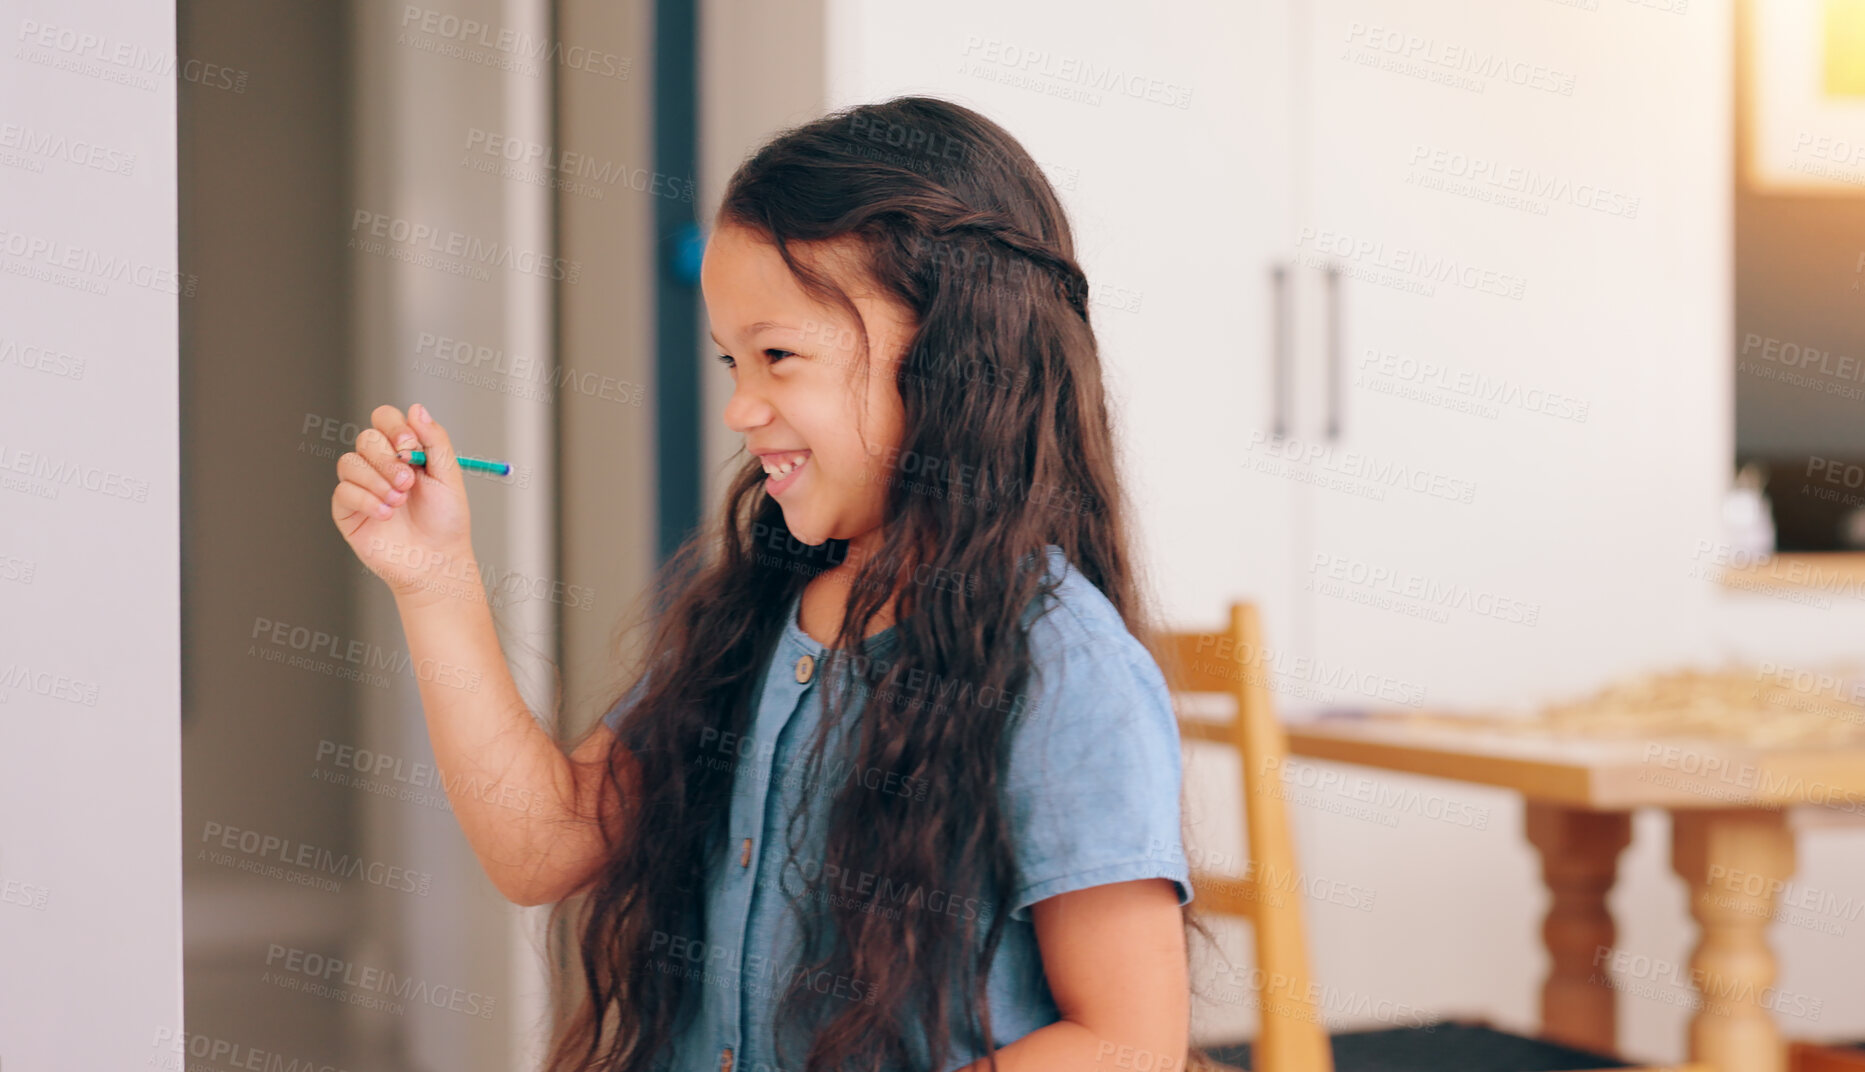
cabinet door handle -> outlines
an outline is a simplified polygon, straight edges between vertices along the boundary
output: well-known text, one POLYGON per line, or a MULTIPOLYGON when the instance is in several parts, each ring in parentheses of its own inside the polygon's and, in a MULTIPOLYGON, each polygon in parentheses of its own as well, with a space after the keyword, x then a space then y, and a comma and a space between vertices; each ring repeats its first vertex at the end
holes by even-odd
POLYGON ((1288 435, 1289 392, 1290 386, 1289 291, 1286 265, 1277 264, 1271 267, 1272 379, 1273 411, 1272 435, 1279 440, 1288 435))
POLYGON ((1328 409, 1327 438, 1332 442, 1340 437, 1344 369, 1342 365, 1340 309, 1340 268, 1331 262, 1325 269, 1326 316, 1326 356, 1328 364, 1328 409))

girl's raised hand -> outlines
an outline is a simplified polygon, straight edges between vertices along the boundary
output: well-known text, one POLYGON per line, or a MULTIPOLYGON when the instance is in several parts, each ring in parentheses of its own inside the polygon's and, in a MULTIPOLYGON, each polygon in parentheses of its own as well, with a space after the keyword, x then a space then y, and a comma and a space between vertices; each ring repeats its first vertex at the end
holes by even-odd
POLYGON ((343 455, 336 464, 339 481, 332 498, 332 520, 363 564, 387 583, 398 600, 410 596, 424 603, 452 596, 483 599, 483 588, 471 550, 469 509, 462 474, 447 433, 417 402, 405 420, 399 409, 385 404, 372 411, 372 427, 358 434, 354 451, 343 455), (396 450, 425 450, 425 466, 412 466, 396 450))

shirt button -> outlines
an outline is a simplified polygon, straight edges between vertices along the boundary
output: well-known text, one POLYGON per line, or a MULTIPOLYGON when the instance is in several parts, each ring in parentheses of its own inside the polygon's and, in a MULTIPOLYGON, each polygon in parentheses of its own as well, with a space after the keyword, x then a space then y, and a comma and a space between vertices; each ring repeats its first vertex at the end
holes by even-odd
POLYGON ((751 852, 752 840, 748 837, 743 840, 741 852, 741 867, 748 867, 751 852))
POLYGON ((812 656, 806 653, 800 657, 795 666, 795 675, 798 683, 807 684, 813 674, 814 660, 812 656))
POLYGON ((722 1053, 720 1066, 721 1072, 730 1072, 733 1064, 733 1055, 731 1047, 726 1047, 722 1053))

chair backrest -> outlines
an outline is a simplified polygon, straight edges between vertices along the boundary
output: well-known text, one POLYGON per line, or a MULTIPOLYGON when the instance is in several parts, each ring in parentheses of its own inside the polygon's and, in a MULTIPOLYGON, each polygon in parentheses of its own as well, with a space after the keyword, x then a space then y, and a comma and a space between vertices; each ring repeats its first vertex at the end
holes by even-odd
POLYGON ((1252 1047, 1252 1065, 1257 1072, 1334 1072, 1325 1022, 1315 1004, 1303 920, 1303 893, 1281 787, 1288 740, 1271 706, 1259 613, 1253 603, 1231 603, 1227 627, 1214 631, 1164 633, 1162 642, 1167 683, 1176 692, 1229 694, 1235 698, 1235 712, 1223 721, 1180 716, 1181 738, 1230 746, 1237 751, 1242 772, 1243 819, 1249 842, 1249 865, 1242 880, 1194 866, 1191 876, 1195 897, 1208 911, 1246 917, 1253 922, 1261 1025, 1252 1047))

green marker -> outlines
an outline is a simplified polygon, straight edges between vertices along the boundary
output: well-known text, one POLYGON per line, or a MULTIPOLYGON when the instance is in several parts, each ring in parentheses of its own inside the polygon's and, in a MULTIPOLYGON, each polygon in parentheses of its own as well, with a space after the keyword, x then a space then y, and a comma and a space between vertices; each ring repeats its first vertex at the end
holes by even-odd
MULTIPOLYGON (((511 467, 508 463, 484 460, 457 455, 456 460, 462 469, 467 470, 486 472, 501 476, 511 475, 511 467)), ((411 465, 424 467, 426 458, 424 450, 414 450, 409 452, 409 461, 411 465)))

